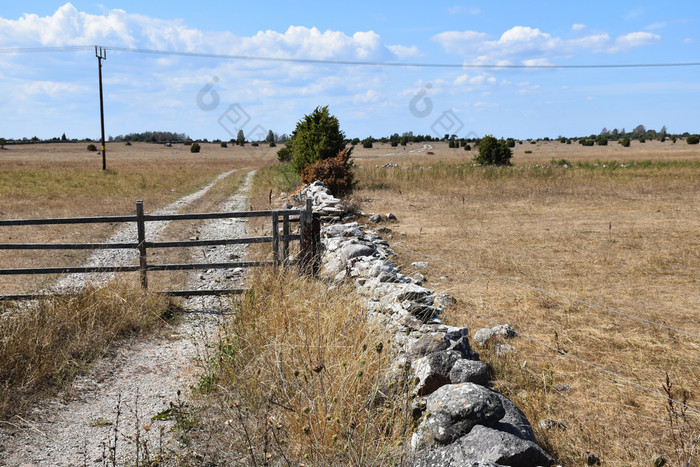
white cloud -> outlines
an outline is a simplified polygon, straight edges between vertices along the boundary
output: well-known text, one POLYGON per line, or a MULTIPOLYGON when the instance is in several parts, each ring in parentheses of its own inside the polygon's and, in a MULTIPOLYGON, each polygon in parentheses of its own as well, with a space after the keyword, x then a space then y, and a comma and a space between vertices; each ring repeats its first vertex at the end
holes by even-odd
POLYGON ((386 46, 379 35, 373 31, 358 31, 349 36, 341 31, 327 30, 322 32, 315 27, 291 26, 284 32, 268 30, 258 32, 251 36, 237 36, 229 31, 219 32, 202 31, 188 26, 181 20, 165 20, 137 14, 131 14, 119 9, 110 10, 102 15, 93 15, 79 11, 70 3, 66 3, 50 16, 40 17, 35 14, 26 14, 16 20, 0 18, 0 46, 63 46, 101 44, 117 47, 133 47, 177 51, 293 58, 364 60, 386 60, 420 55, 417 47, 400 45, 386 46))
POLYGON ((408 47, 400 45, 391 45, 386 47, 395 55, 400 59, 418 57, 424 54, 415 46, 408 47))
POLYGON ((661 36, 648 32, 634 32, 628 34, 619 36, 617 37, 613 46, 609 48, 609 53, 615 53, 625 51, 635 47, 639 47, 649 45, 657 42, 661 40, 661 36))
POLYGON ((571 29, 574 31, 580 31, 586 28, 586 26, 585 24, 577 23, 575 24, 573 24, 571 29))
POLYGON ((467 14, 476 15, 480 13, 482 11, 478 8, 474 7, 468 8, 464 6, 457 6, 449 8, 448 7, 448 12, 450 15, 467 14))
POLYGON ((83 93, 90 91, 84 86, 67 83, 50 81, 32 81, 34 82, 25 83, 21 85, 22 92, 27 95, 37 95, 41 94, 51 96, 49 97, 62 96, 69 94, 83 93))
POLYGON ((353 104, 363 104, 375 102, 379 100, 380 95, 376 90, 369 89, 364 93, 355 95, 353 98, 353 104))
POLYGON ((433 36, 433 40, 439 43, 447 52, 457 53, 461 55, 467 55, 480 48, 489 36, 488 34, 474 31, 447 31, 433 36))
POLYGON ((537 58, 535 59, 529 59, 523 60, 523 65, 530 67, 546 66, 550 66, 552 65, 547 58, 537 58))
POLYGON ((689 38, 685 38, 683 42, 685 44, 693 44, 697 42, 695 39, 689 38))
MULTIPOLYGON (((432 39, 443 47, 445 51, 468 57, 465 63, 480 64, 507 64, 518 62, 527 65, 548 64, 550 58, 569 58, 573 55, 583 52, 602 53, 616 53, 652 44, 660 40, 661 36, 648 32, 634 32, 619 36, 613 41, 609 34, 603 32, 570 39, 553 36, 539 29, 525 26, 516 26, 504 32, 495 40, 490 39, 488 34, 473 30, 461 31, 448 31, 437 34, 432 39)), ((583 30, 584 25, 574 25, 573 29, 583 30)))

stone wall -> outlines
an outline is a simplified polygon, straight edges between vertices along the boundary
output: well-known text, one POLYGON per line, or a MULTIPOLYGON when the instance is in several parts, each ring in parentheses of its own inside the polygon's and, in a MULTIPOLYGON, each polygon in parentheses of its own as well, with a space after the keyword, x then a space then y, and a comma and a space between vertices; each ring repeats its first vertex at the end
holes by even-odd
MULTIPOLYGON (((311 196, 314 208, 328 223, 322 227, 323 247, 321 278, 330 281, 353 281, 359 293, 367 299, 367 316, 382 323, 391 334, 393 341, 394 368, 410 368, 414 383, 411 387, 412 413, 419 424, 411 439, 411 464, 419 466, 550 466, 554 460, 538 445, 528 419, 507 397, 490 389, 488 367, 471 348, 468 328, 445 325, 440 318, 444 309, 455 302, 453 297, 435 292, 421 285, 421 277, 407 277, 389 260, 393 254, 391 247, 376 231, 355 222, 339 223, 352 218, 339 199, 333 197, 319 181, 296 194, 299 203, 311 196)), ((477 337, 482 344, 496 333, 510 338, 516 334, 506 325, 487 330, 480 330, 477 337)))

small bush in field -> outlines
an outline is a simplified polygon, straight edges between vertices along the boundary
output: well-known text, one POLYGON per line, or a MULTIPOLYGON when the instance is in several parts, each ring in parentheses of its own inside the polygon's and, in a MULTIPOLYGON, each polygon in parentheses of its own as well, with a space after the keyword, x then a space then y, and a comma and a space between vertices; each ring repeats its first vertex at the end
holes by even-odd
POLYGON ((277 157, 280 162, 287 162, 291 161, 292 155, 293 154, 292 150, 288 147, 284 147, 277 151, 277 157))
POLYGON ((87 150, 92 152, 97 151, 97 147, 93 144, 89 144, 87 147, 87 150))
POLYGON ((687 144, 698 144, 700 141, 700 136, 696 135, 691 135, 686 138, 687 144))
POLYGON ((221 142, 220 145, 223 148, 227 148, 227 143, 225 142, 221 142))
POLYGON ((352 192, 354 181, 349 161, 351 148, 340 151, 336 157, 320 160, 312 164, 305 167, 302 171, 301 175, 303 183, 309 184, 317 180, 322 181, 331 192, 336 196, 345 196, 352 192))
POLYGON ((276 147, 276 143, 274 142, 269 142, 269 147, 276 147))
POLYGON ((199 153, 201 148, 199 144, 195 142, 191 144, 190 151, 192 153, 199 153))
POLYGON ((630 139, 628 138, 624 138, 620 140, 619 143, 620 144, 624 147, 629 147, 630 145, 630 139))

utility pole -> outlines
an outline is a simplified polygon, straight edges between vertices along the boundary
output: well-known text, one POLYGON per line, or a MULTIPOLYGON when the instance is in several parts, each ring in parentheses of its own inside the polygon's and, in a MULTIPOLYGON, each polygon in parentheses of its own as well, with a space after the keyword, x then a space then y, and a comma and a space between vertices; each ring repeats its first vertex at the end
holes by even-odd
POLYGON ((102 65, 101 61, 106 59, 106 49, 99 47, 95 46, 95 51, 98 62, 99 86, 100 103, 101 125, 101 142, 102 164, 102 170, 106 170, 106 152, 105 141, 104 118, 103 93, 102 86, 102 65))

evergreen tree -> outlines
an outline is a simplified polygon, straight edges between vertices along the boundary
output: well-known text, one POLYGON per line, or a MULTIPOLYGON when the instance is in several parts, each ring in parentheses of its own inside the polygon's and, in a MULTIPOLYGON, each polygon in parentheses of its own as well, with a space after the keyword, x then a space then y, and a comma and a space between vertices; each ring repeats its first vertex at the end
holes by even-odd
POLYGON ((315 162, 336 156, 346 145, 344 132, 340 130, 338 119, 329 113, 327 106, 322 107, 318 106, 310 115, 305 115, 303 119, 299 121, 291 137, 292 163, 295 170, 300 173, 303 168, 315 162))

